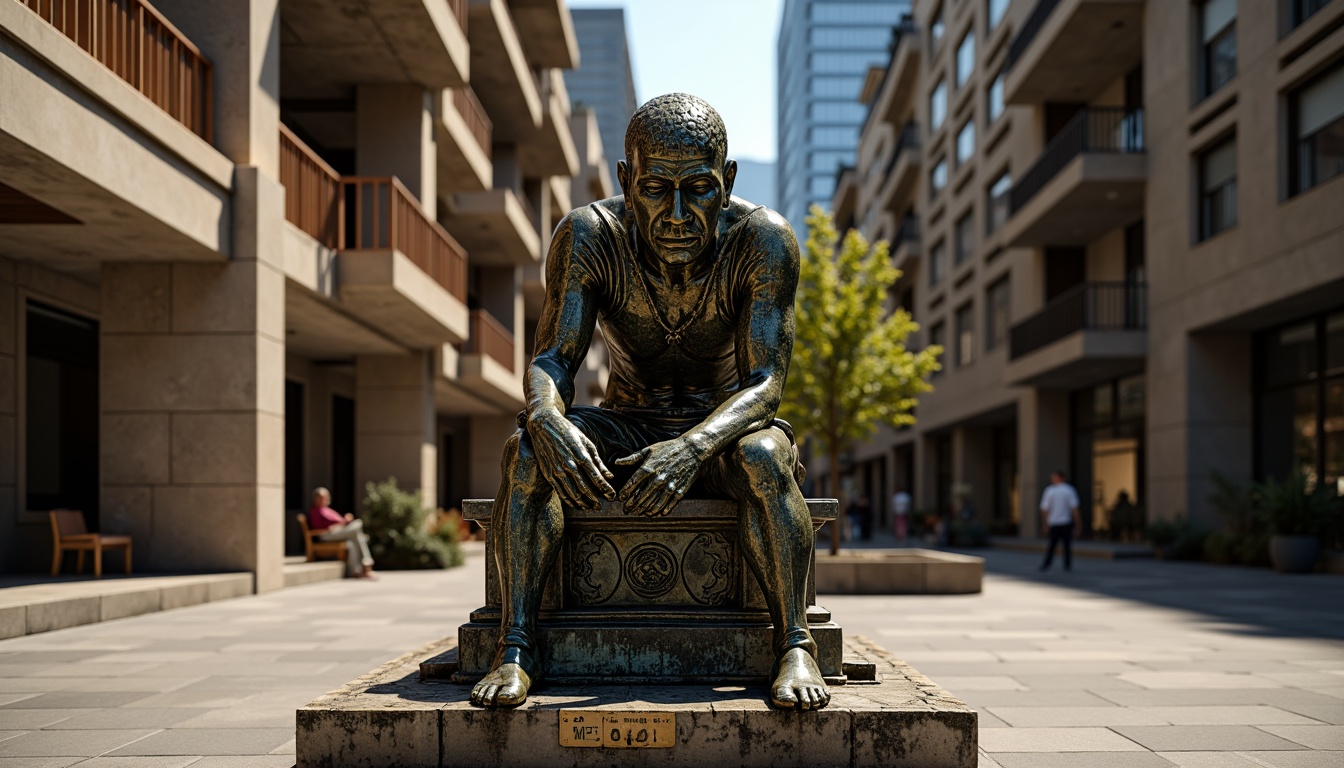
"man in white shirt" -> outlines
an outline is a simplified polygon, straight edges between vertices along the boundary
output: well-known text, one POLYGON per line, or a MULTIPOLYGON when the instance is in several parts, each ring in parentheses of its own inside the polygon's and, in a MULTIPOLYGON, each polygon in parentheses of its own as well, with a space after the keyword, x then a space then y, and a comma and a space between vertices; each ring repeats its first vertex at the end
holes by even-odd
POLYGON ((1080 527, 1079 498, 1074 487, 1067 483, 1063 471, 1056 471, 1051 474, 1051 485, 1046 488, 1041 500, 1040 507, 1043 524, 1048 528, 1049 542, 1045 557, 1040 567, 1041 572, 1050 568, 1057 544, 1063 543, 1064 570, 1071 571, 1071 545, 1075 527, 1080 527))

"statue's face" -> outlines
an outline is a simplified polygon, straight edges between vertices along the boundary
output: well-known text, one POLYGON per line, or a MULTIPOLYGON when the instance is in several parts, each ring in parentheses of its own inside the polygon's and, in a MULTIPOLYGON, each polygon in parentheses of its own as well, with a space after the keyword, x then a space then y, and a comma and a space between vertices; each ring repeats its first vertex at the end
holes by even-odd
POLYGON ((643 243, 663 262, 674 265, 690 263, 705 252, 717 231, 719 216, 729 201, 737 163, 730 161, 719 167, 711 154, 688 154, 679 156, 635 155, 630 166, 623 162, 618 165, 618 175, 628 207, 632 210, 643 243))

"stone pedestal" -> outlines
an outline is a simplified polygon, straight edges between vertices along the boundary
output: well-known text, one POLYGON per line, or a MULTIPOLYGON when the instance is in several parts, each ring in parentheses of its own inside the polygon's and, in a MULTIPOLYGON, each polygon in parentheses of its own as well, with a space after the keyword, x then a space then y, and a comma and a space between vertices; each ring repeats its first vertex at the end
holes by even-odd
POLYGON ((470 685, 419 679, 428 659, 452 666, 452 638, 405 655, 298 710, 296 752, 298 768, 336 768, 395 765, 404 768, 455 768, 459 766, 505 765, 515 768, 614 766, 735 766, 836 768, 973 768, 977 763, 977 714, 886 651, 861 639, 849 639, 843 649, 849 684, 832 687, 831 705, 814 712, 782 712, 769 707, 765 686, 715 685, 545 685, 518 709, 486 710, 469 704, 470 685), (638 748, 640 733, 627 728, 628 746, 606 737, 607 726, 593 732, 587 724, 656 720, 662 725, 663 747, 638 748))
MULTIPOLYGON (((608 503, 595 510, 567 509, 564 545, 545 593, 539 626, 547 681, 568 683, 613 682, 634 683, 765 682, 772 666, 771 623, 759 585, 742 558, 738 537, 737 503, 723 500, 688 500, 680 502, 668 516, 659 518, 626 515, 619 503, 608 503)), ((461 683, 473 682, 488 673, 500 627, 500 589, 496 562, 487 556, 486 601, 459 630, 460 651, 451 680, 461 683)), ((810 573, 807 587, 808 621, 818 645, 818 664, 830 683, 844 681, 842 632, 826 610, 815 605, 815 580, 810 573)), ((468 500, 463 503, 464 516, 485 526, 489 552, 491 500, 468 500)), ((814 531, 836 515, 836 500, 808 500, 814 531)), ((443 674, 441 664, 430 669, 430 676, 443 674)))

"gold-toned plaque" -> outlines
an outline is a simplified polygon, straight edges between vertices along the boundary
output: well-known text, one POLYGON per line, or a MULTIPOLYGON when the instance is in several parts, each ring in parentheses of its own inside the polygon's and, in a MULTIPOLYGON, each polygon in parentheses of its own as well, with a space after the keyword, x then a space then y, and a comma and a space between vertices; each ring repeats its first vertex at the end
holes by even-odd
POLYGON ((566 747, 653 748, 672 748, 676 740, 675 714, 671 713, 655 712, 604 712, 589 710, 560 710, 559 745, 566 747))

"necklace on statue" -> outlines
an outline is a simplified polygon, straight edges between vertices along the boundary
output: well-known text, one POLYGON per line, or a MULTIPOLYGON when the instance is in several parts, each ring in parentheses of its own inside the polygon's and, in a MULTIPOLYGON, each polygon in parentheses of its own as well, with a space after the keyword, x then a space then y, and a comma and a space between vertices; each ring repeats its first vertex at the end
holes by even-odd
POLYGON ((650 307, 652 316, 665 333, 665 341, 671 347, 680 347, 683 339, 683 335, 690 325, 702 312, 708 296, 711 292, 714 278, 718 265, 716 258, 702 287, 700 295, 691 311, 683 316, 678 324, 674 327, 666 321, 655 300, 653 290, 648 283, 649 278, 642 267, 637 267, 640 275, 639 281, 650 307))

